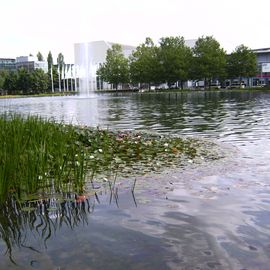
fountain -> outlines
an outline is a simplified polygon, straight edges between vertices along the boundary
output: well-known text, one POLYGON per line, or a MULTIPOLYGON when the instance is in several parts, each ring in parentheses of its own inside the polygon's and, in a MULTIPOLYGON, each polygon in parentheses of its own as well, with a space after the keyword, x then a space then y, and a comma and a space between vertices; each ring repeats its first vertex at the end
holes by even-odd
MULTIPOLYGON (((97 78, 96 73, 98 69, 102 63, 106 62, 107 50, 111 48, 113 44, 109 42, 103 41, 94 41, 92 42, 76 43, 74 47, 75 49, 75 64, 78 68, 79 85, 79 89, 80 95, 85 96, 89 96, 93 91, 97 90, 97 78)), ((127 58, 135 48, 131 46, 122 45, 124 54, 127 58)), ((111 89, 111 85, 103 81, 102 85, 102 89, 111 89)))
POLYGON ((92 43, 88 43, 84 42, 86 43, 81 43, 75 44, 75 63, 76 67, 78 67, 79 87, 79 91, 81 96, 89 96, 93 91, 97 90, 96 81, 96 73, 98 66, 100 62, 95 58, 99 57, 99 54, 97 54, 98 46, 93 46, 93 44, 92 43))

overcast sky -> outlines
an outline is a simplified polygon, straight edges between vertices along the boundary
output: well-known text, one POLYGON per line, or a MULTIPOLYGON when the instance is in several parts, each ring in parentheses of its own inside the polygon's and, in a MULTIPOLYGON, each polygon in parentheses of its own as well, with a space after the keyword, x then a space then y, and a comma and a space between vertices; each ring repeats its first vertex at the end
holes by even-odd
POLYGON ((171 36, 182 36, 186 39, 195 39, 203 35, 213 35, 225 50, 229 52, 239 45, 244 44, 251 48, 257 48, 270 47, 270 36, 269 32, 270 20, 270 0, 148 0, 0 0, 0 57, 14 57, 31 53, 35 56, 39 50, 46 58, 50 49, 55 59, 59 51, 64 54, 66 62, 73 62, 73 43, 100 40, 105 40, 135 46, 143 42, 148 35, 157 43, 160 37, 171 36))

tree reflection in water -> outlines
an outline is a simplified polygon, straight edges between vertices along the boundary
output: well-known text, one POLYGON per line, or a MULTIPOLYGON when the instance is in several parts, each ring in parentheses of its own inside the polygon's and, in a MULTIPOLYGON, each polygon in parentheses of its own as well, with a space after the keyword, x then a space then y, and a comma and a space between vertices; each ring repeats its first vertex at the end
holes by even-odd
POLYGON ((44 199, 20 202, 13 197, 8 198, 5 202, 0 202, 0 235, 6 247, 5 255, 8 255, 11 262, 16 263, 12 255, 12 251, 14 247, 21 248, 26 248, 39 253, 42 252, 27 244, 30 237, 43 240, 42 241, 46 249, 46 241, 64 225, 72 229, 81 224, 88 224, 87 215, 94 211, 95 203, 98 195, 95 192, 95 196, 87 196, 70 193, 63 193, 61 196, 57 195, 44 199))

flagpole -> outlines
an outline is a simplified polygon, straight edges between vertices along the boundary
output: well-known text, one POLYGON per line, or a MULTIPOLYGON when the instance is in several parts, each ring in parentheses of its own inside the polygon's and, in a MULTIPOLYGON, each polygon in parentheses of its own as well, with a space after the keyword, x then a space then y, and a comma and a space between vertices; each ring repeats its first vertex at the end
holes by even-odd
POLYGON ((74 75, 73 71, 74 65, 71 65, 71 90, 73 93, 73 87, 74 75))
POLYGON ((68 79, 69 75, 69 64, 67 64, 67 91, 69 91, 68 79))
POLYGON ((75 65, 74 68, 75 82, 75 92, 77 92, 77 65, 75 65))
POLYGON ((64 70, 63 77, 63 81, 64 93, 66 91, 65 78, 65 63, 64 65, 63 72, 64 70))
POLYGON ((53 78, 53 65, 51 65, 51 85, 52 93, 54 93, 54 89, 53 78))
POLYGON ((58 73, 59 87, 59 92, 61 92, 61 81, 60 74, 61 76, 60 72, 60 68, 58 63, 58 73))

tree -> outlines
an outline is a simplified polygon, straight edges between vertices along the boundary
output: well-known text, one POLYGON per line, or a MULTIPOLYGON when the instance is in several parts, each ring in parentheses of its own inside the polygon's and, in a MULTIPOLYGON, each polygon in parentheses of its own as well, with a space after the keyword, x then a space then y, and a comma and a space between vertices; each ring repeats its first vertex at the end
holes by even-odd
POLYGON ((4 88, 5 81, 8 76, 8 71, 6 70, 0 70, 0 90, 4 88))
POLYGON ((30 92, 31 88, 31 80, 30 73, 24 68, 20 68, 18 71, 17 88, 23 92, 23 94, 28 94, 30 92))
POLYGON ((173 83, 180 81, 181 83, 181 88, 183 88, 183 82, 188 80, 190 77, 190 65, 192 58, 192 52, 190 48, 185 45, 184 37, 164 37, 166 38, 161 38, 160 43, 160 59, 162 66, 162 75, 163 79, 167 82, 169 86, 173 83))
MULTIPOLYGON (((57 61, 59 72, 60 77, 59 82, 59 86, 61 89, 62 76, 65 63, 64 61, 64 57, 62 53, 59 53, 57 59, 57 61)), ((63 81, 64 85, 64 91, 65 89, 65 80, 63 81)))
POLYGON ((241 82, 243 77, 252 77, 256 75, 257 71, 257 66, 256 55, 247 47, 243 45, 239 45, 227 58, 227 69, 228 75, 230 79, 237 78, 239 78, 239 82, 241 82))
POLYGON ((52 64, 53 66, 53 57, 51 52, 50 50, 47 57, 48 68, 48 72, 50 75, 52 64))
POLYGON ((38 51, 37 56, 38 61, 44 61, 44 58, 42 54, 41 53, 40 51, 39 53, 38 51))
POLYGON ((148 37, 143 44, 137 47, 130 57, 130 74, 132 82, 137 83, 147 83, 150 89, 152 83, 159 83, 163 80, 160 75, 161 69, 161 63, 159 57, 159 49, 154 43, 151 38, 148 37))
MULTIPOLYGON (((53 64, 52 69, 53 79, 53 83, 54 89, 58 89, 59 87, 59 75, 57 66, 54 66, 53 64)), ((51 82, 51 77, 50 79, 50 84, 51 82)))
POLYGON ((8 94, 16 94, 17 90, 17 84, 18 76, 17 72, 9 72, 6 77, 4 83, 3 88, 8 91, 8 94))
MULTIPOLYGON (((55 70, 53 69, 52 71, 53 65, 53 59, 51 51, 50 50, 47 57, 48 69, 48 76, 49 74, 51 84, 53 84, 53 89, 51 90, 55 89, 54 82, 55 80, 53 72, 50 72, 55 70), (53 83, 52 81, 53 79, 53 83)), ((58 77, 57 78, 58 80, 58 77)))
POLYGON ((119 83, 125 83, 129 82, 129 69, 128 60, 124 55, 122 52, 122 48, 121 45, 117 44, 113 44, 111 49, 107 50, 106 62, 105 63, 101 65, 97 72, 97 75, 101 77, 101 79, 111 84, 114 84, 117 91, 119 83))
POLYGON ((31 90, 35 92, 36 93, 43 93, 47 91, 48 90, 49 80, 48 74, 47 74, 41 69, 36 69, 30 74, 31 86, 31 90))
POLYGON ((226 64, 226 54, 224 50, 220 46, 219 42, 215 40, 211 35, 206 37, 202 37, 198 39, 193 50, 194 56, 193 69, 196 79, 204 79, 206 88, 206 83, 207 81, 210 88, 210 81, 213 79, 217 79, 221 77, 224 77, 226 64))
POLYGON ((59 53, 57 59, 57 63, 59 67, 60 73, 61 75, 65 62, 64 61, 64 57, 62 53, 59 53))

